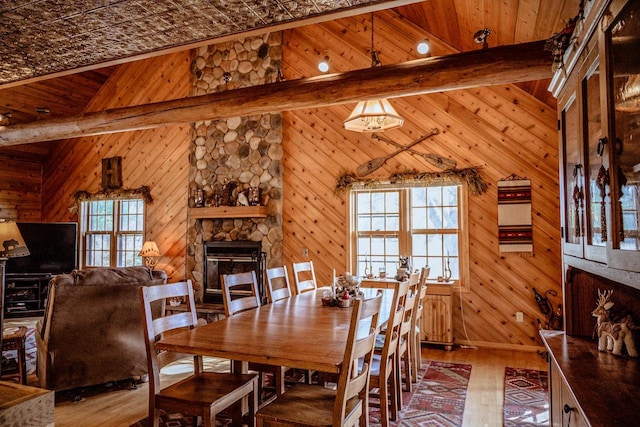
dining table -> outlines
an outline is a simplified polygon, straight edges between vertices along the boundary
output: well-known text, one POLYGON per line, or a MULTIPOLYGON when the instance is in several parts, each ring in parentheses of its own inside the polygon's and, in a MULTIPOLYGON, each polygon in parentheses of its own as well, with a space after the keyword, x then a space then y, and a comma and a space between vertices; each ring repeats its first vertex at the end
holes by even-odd
MULTIPOLYGON (((347 308, 323 305, 322 299, 329 288, 320 288, 314 291, 304 293, 250 310, 203 325, 164 337, 155 344, 158 349, 198 355, 230 359, 236 363, 234 370, 246 371, 249 362, 330 373, 340 373, 346 345, 353 306, 347 308)), ((365 298, 373 297, 378 291, 383 294, 382 305, 379 317, 380 325, 388 319, 394 290, 361 289, 365 298)))

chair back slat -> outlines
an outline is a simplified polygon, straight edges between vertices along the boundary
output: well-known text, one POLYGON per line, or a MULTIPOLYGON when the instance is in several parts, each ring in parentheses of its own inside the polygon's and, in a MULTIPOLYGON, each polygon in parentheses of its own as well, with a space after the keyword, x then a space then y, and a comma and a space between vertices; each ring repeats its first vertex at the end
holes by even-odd
POLYGON ((409 280, 401 282, 398 282, 394 290, 394 294, 391 306, 391 310, 389 318, 387 322, 387 328, 385 332, 384 344, 381 353, 381 363, 391 363, 393 354, 397 351, 397 346, 401 331, 401 327, 403 323, 405 309, 404 305, 409 289, 409 280))
POLYGON ((416 308, 416 312, 414 318, 414 327, 421 327, 419 322, 422 317, 423 313, 424 302, 427 294, 427 285, 426 283, 430 269, 430 268, 424 266, 421 270, 418 288, 420 293, 417 295, 416 308))
POLYGON ((315 274, 314 270, 313 261, 309 261, 307 262, 303 262, 293 263, 294 277, 296 294, 312 291, 317 289, 317 283, 315 274))
POLYGON ((223 293, 223 301, 225 309, 225 313, 227 317, 246 310, 254 309, 260 306, 257 277, 255 271, 230 274, 223 274, 221 277, 221 282, 223 293), (238 294, 238 297, 232 296, 232 291, 242 289, 247 295, 238 294), (250 291, 246 291, 248 287, 250 291))
POLYGON ((279 300, 289 298, 291 295, 291 289, 286 266, 280 266, 282 267, 277 267, 266 269, 267 283, 267 295, 269 303, 272 303, 279 300))
POLYGON ((405 311, 404 316, 404 320, 401 326, 401 332, 400 330, 401 339, 404 339, 411 332, 412 322, 416 307, 416 302, 419 298, 419 291, 418 287, 419 283, 419 273, 411 273, 409 276, 409 288, 404 305, 405 311))
MULTIPOLYGON (((153 319, 153 327, 155 332, 159 334, 179 328, 183 328, 192 326, 194 324, 191 311, 185 312, 177 312, 169 316, 164 315, 164 316, 153 319)), ((197 325, 197 319, 196 322, 197 325)))

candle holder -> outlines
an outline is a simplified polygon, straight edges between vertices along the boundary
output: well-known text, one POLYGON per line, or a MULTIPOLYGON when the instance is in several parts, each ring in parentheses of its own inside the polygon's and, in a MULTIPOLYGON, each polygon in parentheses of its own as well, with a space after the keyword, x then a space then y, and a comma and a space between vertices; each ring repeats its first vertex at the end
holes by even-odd
POLYGON ((260 203, 260 191, 258 187, 250 187, 248 191, 248 201, 250 206, 258 206, 260 203))
POLYGON ((205 202, 204 191, 204 190, 199 188, 194 191, 194 207, 204 207, 205 202))
POLYGON ((452 273, 450 267, 450 261, 448 255, 446 261, 446 266, 444 269, 443 281, 448 282, 449 282, 452 276, 452 273))

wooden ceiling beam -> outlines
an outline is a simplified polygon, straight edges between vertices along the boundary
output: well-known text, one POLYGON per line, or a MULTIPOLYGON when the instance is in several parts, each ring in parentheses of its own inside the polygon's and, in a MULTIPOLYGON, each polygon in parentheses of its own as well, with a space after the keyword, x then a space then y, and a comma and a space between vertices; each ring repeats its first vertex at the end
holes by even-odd
POLYGON ((218 93, 84 114, 76 117, 60 118, 10 126, 0 127, 0 146, 5 146, 145 129, 198 121, 328 106, 381 97, 393 98, 445 91, 546 79, 552 76, 551 66, 552 60, 550 53, 544 50, 545 40, 478 50, 445 56, 415 60, 398 64, 230 90, 218 93))

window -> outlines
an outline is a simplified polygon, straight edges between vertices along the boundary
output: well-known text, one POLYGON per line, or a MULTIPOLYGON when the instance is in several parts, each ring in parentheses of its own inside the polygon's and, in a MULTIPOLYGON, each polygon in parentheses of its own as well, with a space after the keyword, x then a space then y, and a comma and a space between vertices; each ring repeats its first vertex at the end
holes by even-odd
POLYGON ((101 266, 106 267, 122 267, 142 265, 142 258, 138 256, 144 240, 144 201, 140 199, 112 199, 108 200, 98 200, 81 202, 81 220, 83 267, 101 266))
POLYGON ((467 267, 466 200, 466 189, 460 185, 437 186, 397 188, 392 186, 372 189, 352 189, 350 193, 351 229, 351 268, 360 276, 371 273, 377 276, 382 268, 390 276, 395 275, 400 256, 411 256, 412 269, 419 269, 427 265, 431 268, 430 277, 446 276, 446 269, 451 270, 451 279, 458 281, 463 287, 467 281, 467 267))

